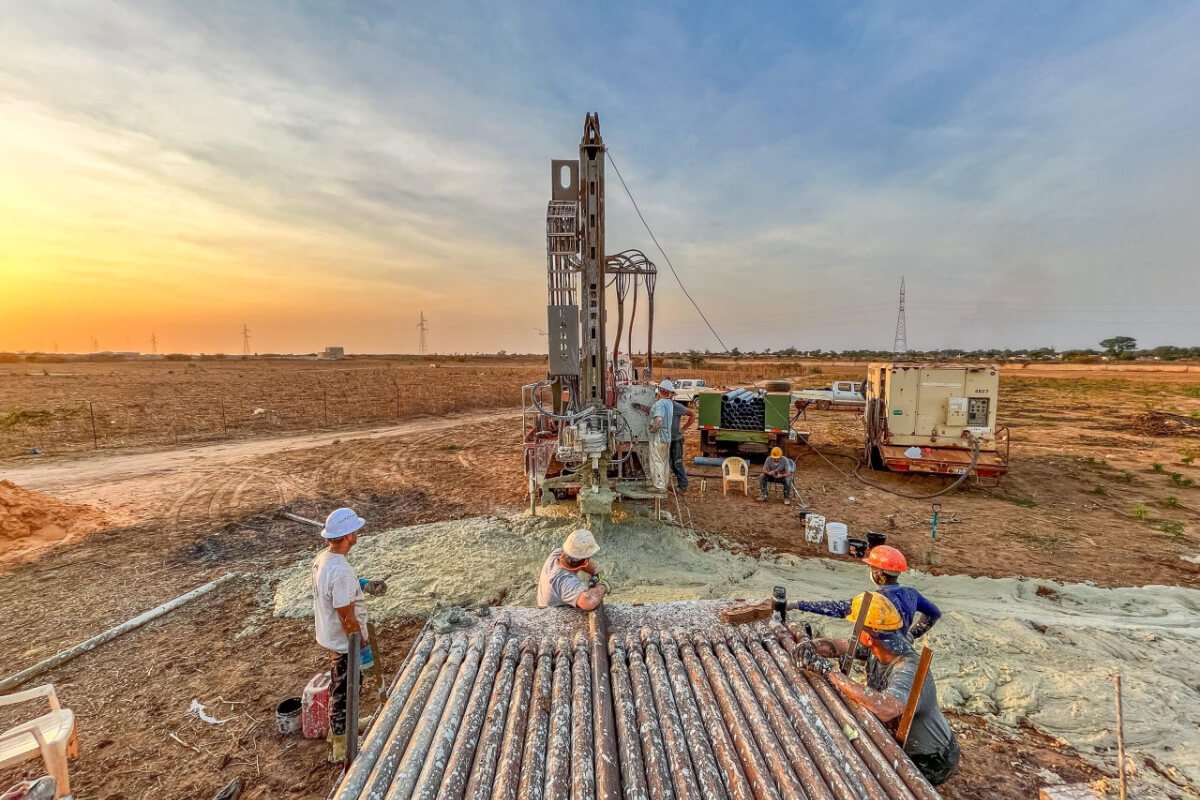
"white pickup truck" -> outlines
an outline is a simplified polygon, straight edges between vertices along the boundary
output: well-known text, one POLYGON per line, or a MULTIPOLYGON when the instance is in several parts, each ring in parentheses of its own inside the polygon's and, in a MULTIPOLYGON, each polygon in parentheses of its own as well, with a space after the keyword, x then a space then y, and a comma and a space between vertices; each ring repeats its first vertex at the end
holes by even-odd
POLYGON ((675 400, 680 403, 689 404, 693 402, 697 393, 708 388, 704 379, 689 379, 683 378, 673 380, 676 389, 675 400))
POLYGON ((792 393, 792 401, 798 401, 815 406, 818 410, 825 410, 833 407, 860 408, 865 407, 865 397, 863 393, 863 383, 855 381, 836 381, 828 388, 799 390, 792 393))

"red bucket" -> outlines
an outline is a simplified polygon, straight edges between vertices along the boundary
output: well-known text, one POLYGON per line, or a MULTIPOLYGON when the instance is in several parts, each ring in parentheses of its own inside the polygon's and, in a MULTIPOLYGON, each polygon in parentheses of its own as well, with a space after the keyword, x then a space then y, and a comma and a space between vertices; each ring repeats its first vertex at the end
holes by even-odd
POLYGON ((328 672, 322 672, 313 676, 304 690, 302 699, 301 722, 302 731, 305 738, 316 739, 323 738, 327 735, 329 728, 329 709, 331 680, 328 672))

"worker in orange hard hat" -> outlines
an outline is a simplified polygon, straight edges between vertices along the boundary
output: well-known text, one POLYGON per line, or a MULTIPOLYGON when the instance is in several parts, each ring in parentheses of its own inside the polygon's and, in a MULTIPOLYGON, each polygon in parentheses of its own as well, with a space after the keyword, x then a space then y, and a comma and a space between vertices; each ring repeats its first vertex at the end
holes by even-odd
MULTIPOLYGON (((871 580, 879 589, 879 593, 885 596, 896 608, 903 622, 902 629, 914 640, 926 634, 942 616, 937 606, 926 598, 916 589, 898 585, 899 575, 908 569, 905 556, 897 548, 886 545, 878 545, 870 550, 863 560, 871 569, 871 580)), ((789 608, 810 613, 845 618, 851 605, 849 601, 802 601, 789 602, 789 608)))

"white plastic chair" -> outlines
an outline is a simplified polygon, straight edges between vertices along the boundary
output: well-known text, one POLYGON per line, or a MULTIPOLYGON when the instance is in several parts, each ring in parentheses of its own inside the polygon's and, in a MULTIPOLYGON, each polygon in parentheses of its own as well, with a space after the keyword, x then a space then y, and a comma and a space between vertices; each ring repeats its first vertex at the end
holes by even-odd
POLYGON ((48 684, 33 689, 0 696, 0 707, 45 697, 50 705, 50 712, 0 733, 0 769, 17 764, 40 754, 48 772, 56 781, 56 799, 71 796, 67 759, 78 756, 78 750, 73 711, 61 707, 53 685, 48 684))
POLYGON ((722 463, 722 489, 723 495, 727 494, 730 483, 742 483, 744 496, 749 494, 748 474, 749 470, 748 463, 741 457, 727 457, 722 463))

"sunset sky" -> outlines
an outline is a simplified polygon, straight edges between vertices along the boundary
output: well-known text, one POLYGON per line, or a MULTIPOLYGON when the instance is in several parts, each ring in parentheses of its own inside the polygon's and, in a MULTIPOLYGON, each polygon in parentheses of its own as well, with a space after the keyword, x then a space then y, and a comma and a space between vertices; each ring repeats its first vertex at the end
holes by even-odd
MULTIPOLYGON (((899 277, 907 276, 910 347, 1092 346, 1111 334, 1135 335, 1142 344, 1200 345, 1200 7, 1194 3, 602 3, 195 3, 37 0, 6 5, 0 32, 0 350, 113 349, 149 351, 154 332, 161 352, 240 352, 243 322, 257 352, 306 352, 336 343, 353 352, 415 352, 419 312, 429 317, 431 350, 540 352, 545 324, 544 231, 550 159, 575 157, 585 111, 599 111, 606 141, 656 234, 726 344, 744 349, 891 347, 899 277)), ((667 273, 659 278, 657 343, 668 349, 720 348, 667 273)), ((667 270, 609 171, 609 251, 638 246, 667 270)))

